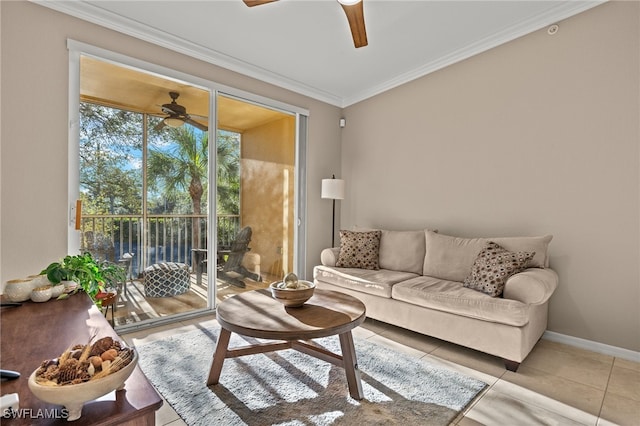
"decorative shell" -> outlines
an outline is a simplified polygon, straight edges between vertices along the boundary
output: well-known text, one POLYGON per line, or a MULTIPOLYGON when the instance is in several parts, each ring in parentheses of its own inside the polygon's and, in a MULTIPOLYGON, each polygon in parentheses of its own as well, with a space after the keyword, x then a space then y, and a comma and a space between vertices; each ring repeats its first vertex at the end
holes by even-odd
POLYGON ((98 340, 92 345, 91 349, 90 356, 101 356, 101 354, 110 349, 111 349, 114 344, 114 339, 108 336, 98 340))
POLYGON ((118 351, 114 349, 108 349, 107 351, 103 352, 100 356, 100 358, 104 361, 113 361, 118 355, 118 351))
POLYGON ((99 356, 93 356, 88 359, 95 368, 100 368, 102 364, 102 358, 99 356))

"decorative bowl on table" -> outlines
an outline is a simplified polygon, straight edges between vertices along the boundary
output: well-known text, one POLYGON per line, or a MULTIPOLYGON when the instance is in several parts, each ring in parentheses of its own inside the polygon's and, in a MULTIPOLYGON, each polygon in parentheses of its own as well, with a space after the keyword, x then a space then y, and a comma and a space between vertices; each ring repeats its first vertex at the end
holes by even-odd
POLYGON ((78 349, 70 349, 57 358, 45 361, 29 376, 28 385, 32 393, 39 399, 45 402, 64 406, 68 412, 67 420, 72 421, 80 418, 84 403, 94 400, 115 390, 124 389, 124 383, 132 373, 138 361, 138 353, 132 348, 124 347, 108 336, 91 345, 82 346, 78 349), (97 346, 104 345, 105 341, 113 343, 108 349, 104 350, 100 355, 95 355, 102 350, 93 348, 97 346))
POLYGON ((23 302, 29 300, 34 285, 31 279, 27 278, 28 279, 16 279, 10 280, 6 282, 4 293, 10 302, 23 302))
POLYGON ((30 299, 34 302, 45 302, 52 298, 52 285, 45 285, 43 286, 37 287, 32 290, 30 295, 30 299))
POLYGON ((270 288, 269 286, 273 298, 277 300, 287 307, 300 307, 312 297, 315 289, 315 285, 313 282, 302 280, 298 280, 296 287, 287 286, 285 281, 271 283, 270 288))
POLYGON ((47 286, 51 286, 51 298, 55 299, 59 297, 63 293, 67 290, 62 280, 60 283, 52 283, 48 278, 46 274, 41 274, 39 275, 31 275, 27 277, 33 283, 32 288, 36 289, 35 288, 47 286))

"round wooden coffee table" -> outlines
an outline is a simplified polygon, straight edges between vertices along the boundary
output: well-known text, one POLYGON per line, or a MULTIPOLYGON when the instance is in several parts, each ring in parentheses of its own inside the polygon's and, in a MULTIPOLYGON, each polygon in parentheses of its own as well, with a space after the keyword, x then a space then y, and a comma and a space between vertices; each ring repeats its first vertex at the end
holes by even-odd
POLYGON ((289 349, 294 349, 344 368, 351 397, 359 400, 364 398, 351 330, 361 324, 365 318, 366 309, 361 301, 349 295, 333 291, 316 289, 313 296, 302 307, 288 308, 272 297, 268 288, 239 294, 223 301, 217 306, 217 319, 222 328, 214 354, 207 385, 218 384, 223 364, 225 359, 247 355, 289 349), (245 346, 228 349, 231 332, 246 336, 280 341, 245 346), (309 339, 324 337, 338 334, 342 355, 335 354, 314 343, 309 339))

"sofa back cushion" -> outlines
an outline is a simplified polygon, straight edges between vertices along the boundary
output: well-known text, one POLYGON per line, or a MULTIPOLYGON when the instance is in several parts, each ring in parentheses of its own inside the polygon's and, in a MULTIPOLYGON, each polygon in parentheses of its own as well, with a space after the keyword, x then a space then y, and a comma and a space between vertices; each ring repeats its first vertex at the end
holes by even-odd
POLYGON ((553 237, 552 235, 543 235, 545 236, 527 237, 506 237, 484 238, 485 241, 492 241, 498 244, 507 250, 515 252, 523 251, 536 252, 533 258, 529 263, 529 267, 534 267, 545 268, 549 267, 549 262, 548 247, 553 237))
POLYGON ((535 252, 533 259, 529 262, 529 266, 543 268, 548 266, 548 245, 552 238, 551 234, 538 237, 509 237, 487 238, 464 238, 445 235, 427 230, 425 234, 425 256, 423 268, 423 275, 461 282, 469 275, 476 258, 487 242, 492 241, 510 251, 524 251, 535 252))
POLYGON ((399 231, 381 230, 381 236, 379 254, 379 268, 396 271, 409 272, 421 275, 423 271, 423 267, 425 255, 425 230, 411 231, 399 231))
POLYGON ((423 275, 454 281, 462 282, 469 275, 472 266, 478 254, 484 246, 484 241, 478 238, 470 239, 450 236, 432 232, 427 230, 425 242, 425 257, 423 267, 423 275))

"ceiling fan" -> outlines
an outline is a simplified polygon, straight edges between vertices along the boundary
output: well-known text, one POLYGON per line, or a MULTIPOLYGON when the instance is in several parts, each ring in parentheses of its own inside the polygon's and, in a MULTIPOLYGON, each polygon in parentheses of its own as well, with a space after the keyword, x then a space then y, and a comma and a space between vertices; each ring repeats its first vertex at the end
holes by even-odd
MULTIPOLYGON (((363 10, 363 0, 337 0, 341 5, 347 17, 351 31, 354 44, 357 49, 368 45, 363 10)), ((243 0, 248 7, 252 7, 277 1, 278 0, 243 0)))
MULTIPOLYGON (((163 113, 168 114, 155 128, 155 130, 160 130, 166 126, 175 128, 180 127, 186 123, 190 124, 203 131, 208 131, 208 126, 202 124, 192 119, 191 115, 187 114, 186 108, 176 102, 177 98, 181 95, 177 92, 170 91, 169 95, 172 99, 171 103, 163 104, 161 107, 163 113)), ((198 116, 206 119, 208 117, 198 116)))

